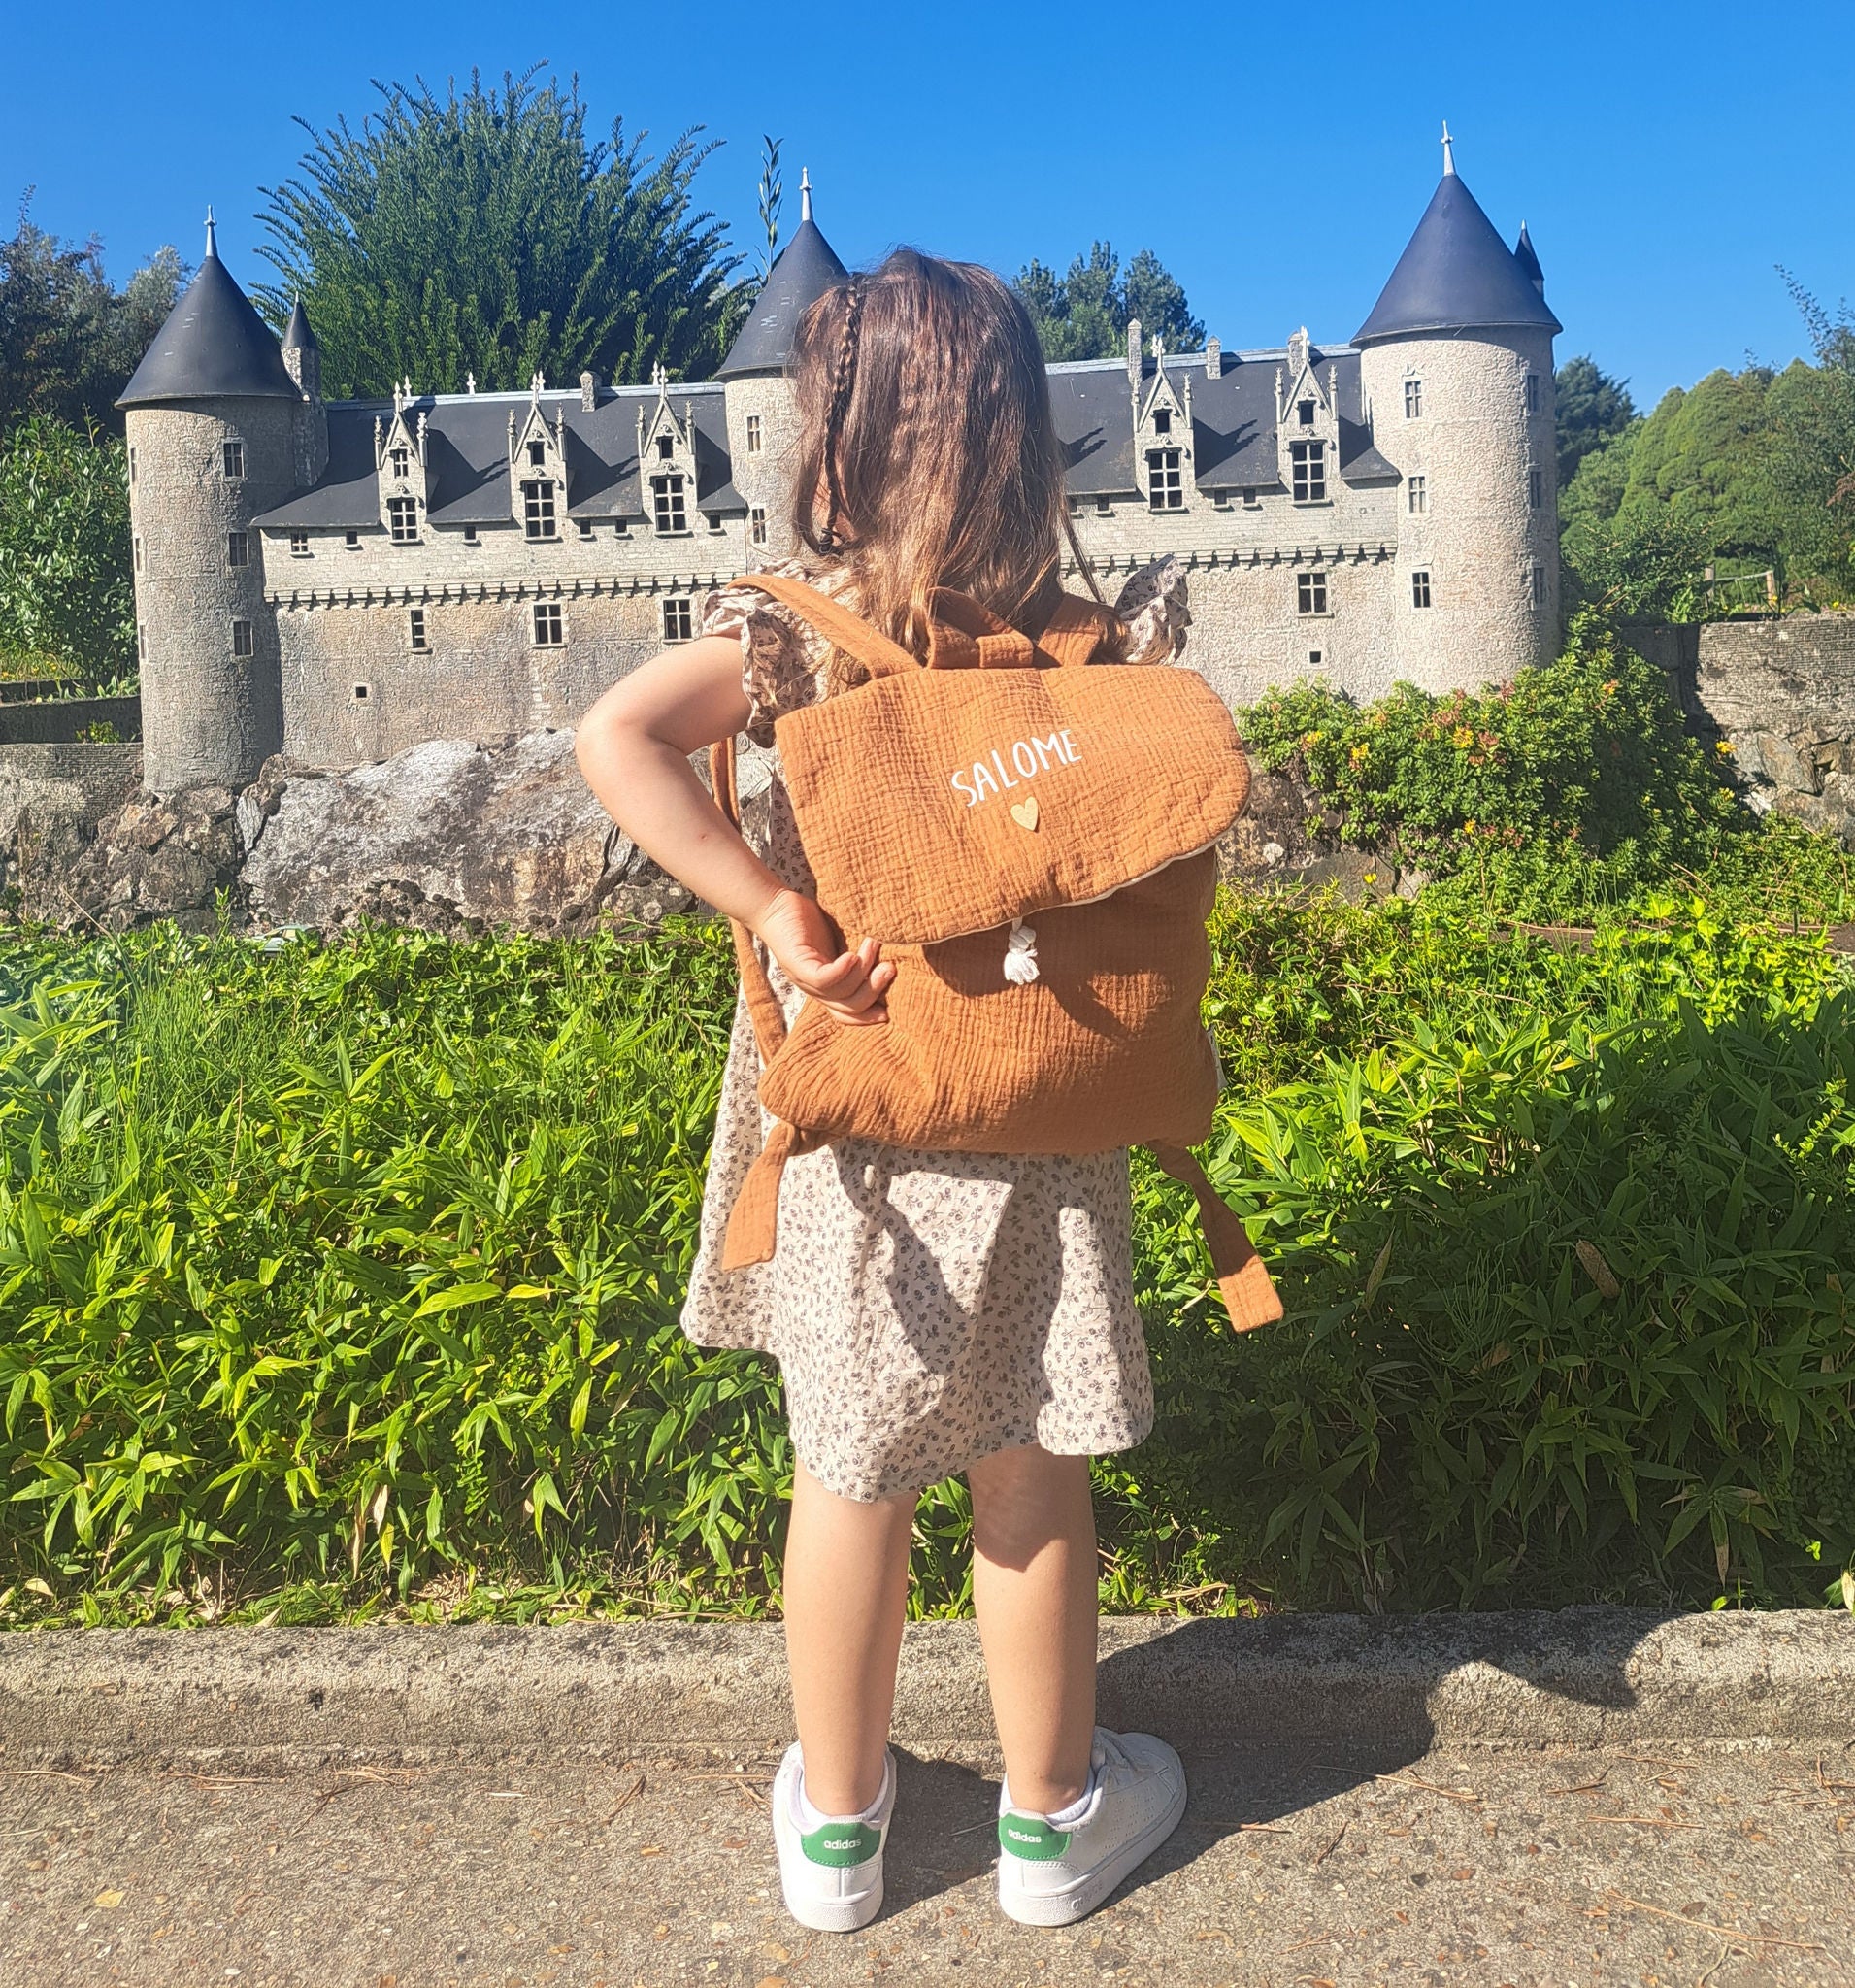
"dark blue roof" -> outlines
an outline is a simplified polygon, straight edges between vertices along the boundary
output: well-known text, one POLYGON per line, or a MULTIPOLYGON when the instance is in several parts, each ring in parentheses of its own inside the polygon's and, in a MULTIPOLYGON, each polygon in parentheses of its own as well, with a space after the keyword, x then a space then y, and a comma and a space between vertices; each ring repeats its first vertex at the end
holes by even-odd
POLYGON ((1446 172, 1369 317, 1352 339, 1354 346, 1400 335, 1496 327, 1537 327, 1556 333, 1563 328, 1457 174, 1446 172))
POLYGON ((1513 251, 1514 259, 1524 275, 1540 289, 1543 289, 1544 276, 1527 227, 1523 220, 1513 251))
POLYGON ((298 348, 306 350, 319 350, 319 343, 311 325, 299 294, 294 301, 291 315, 281 344, 284 349, 298 348))
POLYGON ((116 404, 120 408, 220 397, 277 397, 297 400, 301 393, 284 366, 277 340, 222 264, 209 233, 207 251, 196 276, 158 332, 116 404))
POLYGON ((714 377, 723 381, 750 374, 781 372, 789 358, 799 321, 812 303, 847 275, 845 267, 808 214, 773 266, 748 317, 714 377))

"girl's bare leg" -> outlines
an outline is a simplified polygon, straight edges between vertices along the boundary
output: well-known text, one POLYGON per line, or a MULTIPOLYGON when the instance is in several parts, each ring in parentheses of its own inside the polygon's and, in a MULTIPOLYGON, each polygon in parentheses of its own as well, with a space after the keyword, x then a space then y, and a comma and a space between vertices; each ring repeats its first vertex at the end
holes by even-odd
POLYGON ((825 1815, 858 1814, 876 1800, 881 1789, 906 1605, 910 1544, 916 1499, 911 1493, 877 1503, 854 1502, 827 1490, 799 1466, 795 1477, 783 1576, 785 1632, 796 1719, 803 1749, 807 1799, 825 1815))
POLYGON ((989 1456, 968 1471, 974 1512, 975 1604, 1011 1799, 1031 1812, 1048 1813, 1074 1803, 1087 1785, 1095 1709, 1098 1576, 1096 1542, 1087 1457, 1058 1456, 1033 1445, 989 1456))

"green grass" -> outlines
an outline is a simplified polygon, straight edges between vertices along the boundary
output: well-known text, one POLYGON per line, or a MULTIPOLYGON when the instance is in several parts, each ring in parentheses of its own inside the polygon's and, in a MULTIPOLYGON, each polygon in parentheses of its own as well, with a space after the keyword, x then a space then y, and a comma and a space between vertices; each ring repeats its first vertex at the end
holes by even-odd
MULTIPOLYGON (((13 1623, 759 1612, 774 1607, 789 1452, 767 1362, 690 1347, 678 1329, 733 985, 721 935, 685 927, 649 941, 449 943, 387 932, 267 952, 234 938, 0 941, 0 1614, 13 1623)), ((1107 1606, 1120 1608, 1493 1606, 1617 1597, 1687 1606, 1819 1601, 1855 1555, 1854 1341, 1844 1266, 1855 1266, 1855 1067, 1848 975, 1801 917, 1753 921, 1744 878, 1642 928, 1613 918, 1589 951, 1508 938, 1461 895, 1362 908, 1229 893, 1219 906, 1211 1009, 1229 1077, 1211 1162, 1281 1276, 1289 1319, 1239 1340, 1222 1327, 1185 1202, 1154 1169, 1137 1163, 1138 1279, 1160 1404, 1154 1438, 1099 1467, 1107 1606)), ((912 1606, 925 1613, 968 1606, 965 1492, 948 1484, 922 1501, 912 1606)), ((1797 900, 1818 915, 1836 908, 1819 877, 1797 900)))

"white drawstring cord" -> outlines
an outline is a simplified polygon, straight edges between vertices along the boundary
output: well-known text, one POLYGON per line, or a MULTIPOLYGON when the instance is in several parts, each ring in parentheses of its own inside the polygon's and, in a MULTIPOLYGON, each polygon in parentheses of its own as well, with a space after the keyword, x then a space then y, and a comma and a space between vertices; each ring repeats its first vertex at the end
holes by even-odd
POLYGON ((1004 974, 1009 982, 1018 985, 1027 985, 1040 977, 1036 952, 1036 932, 1019 918, 1013 920, 1009 936, 1008 948, 1004 963, 1004 974))

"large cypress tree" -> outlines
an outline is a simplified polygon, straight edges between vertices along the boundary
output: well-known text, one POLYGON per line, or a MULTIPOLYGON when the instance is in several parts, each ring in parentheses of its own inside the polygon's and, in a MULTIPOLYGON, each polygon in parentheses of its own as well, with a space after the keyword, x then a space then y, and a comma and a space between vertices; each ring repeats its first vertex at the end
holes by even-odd
POLYGON ((615 119, 608 141, 592 142, 576 82, 564 89, 538 67, 487 90, 474 72, 468 89, 439 98, 424 84, 375 84, 383 102, 352 131, 345 118, 320 133, 299 118, 313 142, 297 176, 266 193, 267 257, 281 280, 254 292, 261 309, 281 327, 299 291, 322 346, 324 390, 332 396, 383 394, 404 376, 419 390, 462 391, 470 375, 482 390, 523 388, 537 370, 561 382, 590 368, 608 381, 643 381, 659 362, 678 378, 703 378, 721 358, 745 307, 724 225, 694 205, 693 177, 714 147, 688 130, 653 160, 615 119))

